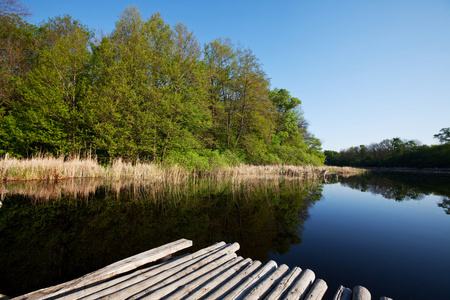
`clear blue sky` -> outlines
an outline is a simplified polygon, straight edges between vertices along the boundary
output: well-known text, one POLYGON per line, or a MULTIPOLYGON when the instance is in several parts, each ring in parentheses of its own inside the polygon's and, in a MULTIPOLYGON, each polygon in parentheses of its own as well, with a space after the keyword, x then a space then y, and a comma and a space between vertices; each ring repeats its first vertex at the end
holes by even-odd
POLYGON ((82 0, 72 1, 50 0, 23 0, 33 13, 30 22, 37 23, 58 15, 68 14, 94 30, 109 33, 113 30, 119 14, 129 5, 136 5, 146 19, 159 10, 167 23, 174 25, 180 21, 192 29, 202 44, 219 37, 227 37, 251 49, 258 58, 271 81, 272 88, 286 88, 294 96, 302 100, 302 106, 311 131, 323 142, 323 148, 336 151, 353 146, 375 142, 394 137, 417 139, 427 145, 438 143, 433 137, 441 128, 450 127, 450 0, 355 0, 351 1, 319 0, 276 1, 152 0, 119 1, 109 0, 82 0))

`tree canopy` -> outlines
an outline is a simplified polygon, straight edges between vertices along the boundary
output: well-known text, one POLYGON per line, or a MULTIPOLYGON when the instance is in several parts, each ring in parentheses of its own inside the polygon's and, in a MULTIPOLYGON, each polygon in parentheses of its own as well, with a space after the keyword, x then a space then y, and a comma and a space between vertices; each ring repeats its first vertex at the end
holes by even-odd
POLYGON ((446 127, 448 128, 442 128, 439 133, 434 135, 434 138, 437 138, 440 142, 442 144, 450 143, 450 127, 446 127))
POLYGON ((135 6, 127 7, 117 20, 115 28, 109 35, 95 38, 94 32, 69 16, 58 16, 36 26, 28 24, 17 12, 28 13, 18 2, 10 0, 14 7, 0 14, 0 152, 25 158, 38 152, 66 154, 94 151, 101 160, 116 157, 174 163, 211 162, 220 159, 228 163, 270 164, 274 163, 307 164, 322 164, 324 159, 319 140, 309 132, 301 108, 301 101, 284 89, 270 89, 270 82, 257 57, 248 49, 227 39, 218 38, 202 46, 192 31, 184 24, 168 25, 160 13, 153 14, 146 20, 135 6))
MULTIPOLYGON (((367 146, 363 145, 348 148, 339 152, 327 150, 323 151, 326 157, 325 163, 328 165, 347 166, 376 167, 416 167, 421 168, 450 167, 450 143, 442 143, 442 145, 422 145, 419 141, 402 139, 397 137, 392 139, 386 139, 378 143, 373 143, 367 146)), ((445 129, 440 131, 445 133, 445 129)))

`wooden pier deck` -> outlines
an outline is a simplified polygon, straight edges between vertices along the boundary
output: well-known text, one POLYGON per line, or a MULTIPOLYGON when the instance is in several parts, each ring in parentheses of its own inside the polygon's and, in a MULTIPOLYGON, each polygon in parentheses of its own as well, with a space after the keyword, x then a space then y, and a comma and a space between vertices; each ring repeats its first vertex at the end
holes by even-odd
MULTIPOLYGON (((117 262, 106 267, 77 279, 51 287, 43 289, 15 298, 20 300, 49 299, 183 299, 311 299, 321 300, 328 287, 324 280, 316 279, 314 272, 308 269, 302 270, 298 267, 290 268, 285 265, 278 266, 274 261, 270 261, 264 265, 258 261, 254 261, 237 256, 236 252, 239 248, 239 243, 229 244, 220 242, 191 254, 187 254, 177 257, 170 257, 176 252, 192 246, 192 241, 182 239, 117 262)), ((341 286, 334 296, 332 300, 371 300, 371 294, 365 287, 358 286, 351 290, 341 286)), ((386 300, 391 298, 381 297, 386 300)))

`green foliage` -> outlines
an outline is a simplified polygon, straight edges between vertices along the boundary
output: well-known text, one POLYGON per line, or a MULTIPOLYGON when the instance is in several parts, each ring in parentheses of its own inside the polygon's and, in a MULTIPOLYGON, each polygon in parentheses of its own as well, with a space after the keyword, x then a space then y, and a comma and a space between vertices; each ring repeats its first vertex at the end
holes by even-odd
POLYGON ((429 146, 425 145, 420 145, 420 142, 413 140, 402 140, 398 138, 394 138, 390 140, 384 140, 379 143, 375 143, 368 146, 362 145, 337 152, 333 151, 325 151, 326 158, 325 162, 327 165, 346 166, 381 167, 402 167, 425 168, 446 168, 450 167, 450 143, 429 146))
POLYGON ((3 149, 22 156, 39 151, 55 153, 59 151, 68 152, 78 150, 84 138, 83 133, 82 115, 80 109, 83 99, 81 95, 86 83, 84 77, 88 70, 90 53, 87 46, 92 33, 69 16, 53 18, 42 25, 36 33, 34 42, 37 48, 29 44, 27 60, 33 60, 33 65, 23 76, 15 76, 14 97, 6 98, 7 114, 3 119, 3 130, 11 134, 7 143, 16 145, 13 149, 7 148, 3 149))
POLYGON ((434 135, 434 138, 440 139, 439 140, 441 144, 450 143, 450 127, 446 128, 442 128, 439 133, 434 135))
POLYGON ((28 157, 36 153, 78 153, 93 150, 100 159, 107 161, 118 156, 131 161, 137 158, 164 163, 178 163, 189 169, 206 170, 221 165, 242 163, 261 164, 323 164, 323 157, 319 140, 309 133, 300 107, 301 101, 283 89, 269 90, 270 83, 258 59, 250 50, 234 44, 228 39, 217 39, 201 47, 192 31, 180 23, 170 27, 158 12, 145 21, 137 8, 131 5, 121 14, 112 33, 93 43, 93 32, 69 16, 56 17, 36 27, 30 25, 15 15, 1 16, 0 97, 0 152, 21 157, 28 157))
POLYGON ((274 106, 274 123, 275 127, 271 139, 273 152, 278 159, 277 160, 287 164, 308 164, 321 165, 324 161, 324 157, 322 153, 321 145, 321 141, 308 132, 308 125, 303 116, 303 113, 300 107, 301 103, 299 99, 292 97, 288 91, 284 89, 275 89, 270 92, 269 96, 274 106))
POLYGON ((221 153, 217 150, 205 149, 194 151, 193 150, 183 153, 172 151, 169 152, 164 162, 169 165, 178 164, 191 171, 211 171, 222 167, 229 166, 235 166, 244 163, 244 159, 238 155, 238 153, 228 150, 221 153))

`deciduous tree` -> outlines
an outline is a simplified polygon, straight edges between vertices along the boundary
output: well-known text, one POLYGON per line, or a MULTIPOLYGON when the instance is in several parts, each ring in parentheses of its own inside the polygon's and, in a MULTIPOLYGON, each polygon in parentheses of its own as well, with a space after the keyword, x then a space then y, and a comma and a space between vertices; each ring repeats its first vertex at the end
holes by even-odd
POLYGON ((442 144, 450 143, 450 127, 446 128, 442 128, 439 133, 434 135, 434 138, 437 138, 440 142, 442 144))

